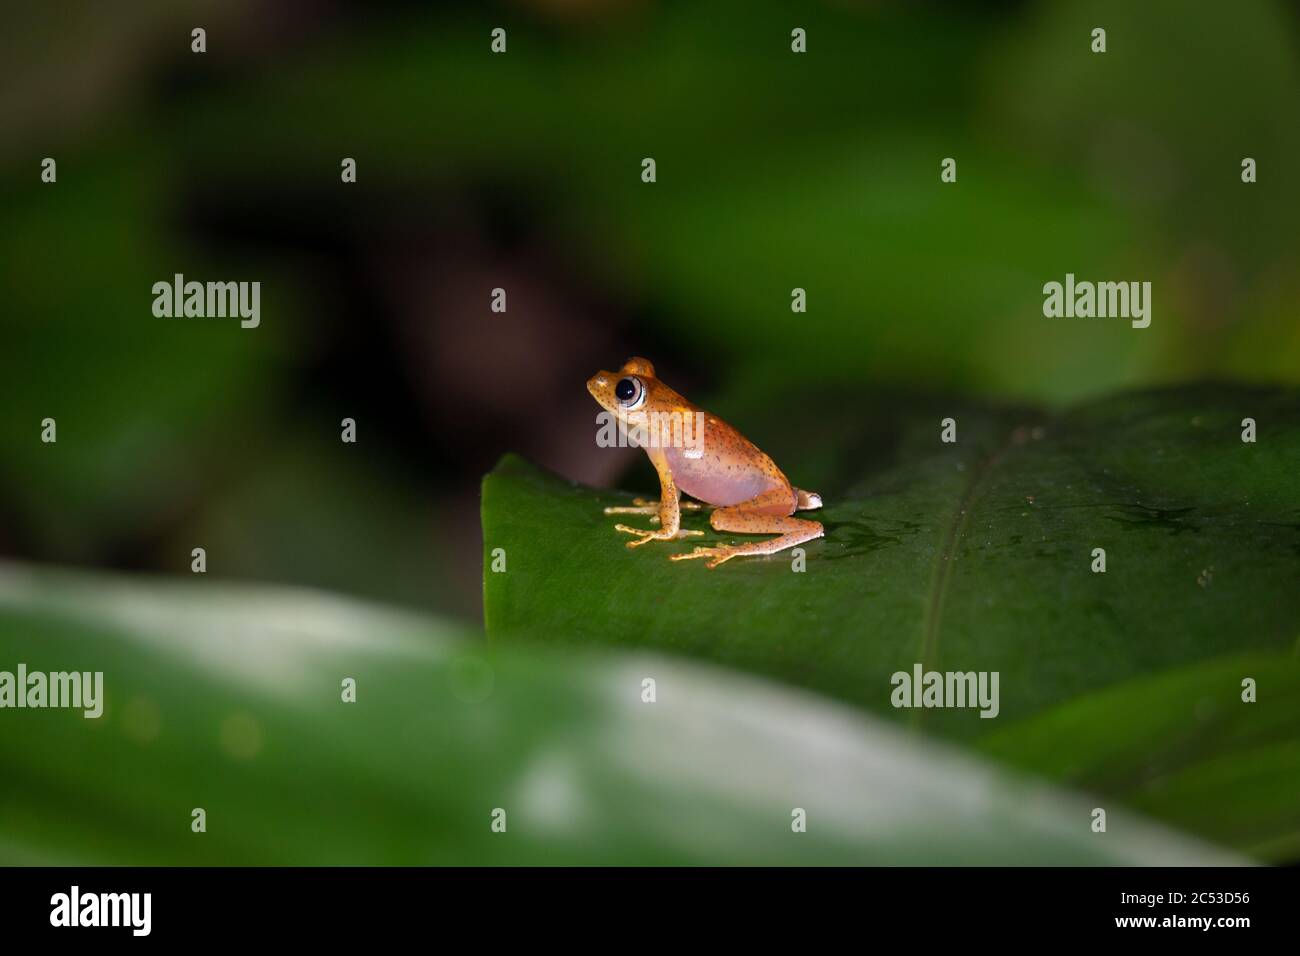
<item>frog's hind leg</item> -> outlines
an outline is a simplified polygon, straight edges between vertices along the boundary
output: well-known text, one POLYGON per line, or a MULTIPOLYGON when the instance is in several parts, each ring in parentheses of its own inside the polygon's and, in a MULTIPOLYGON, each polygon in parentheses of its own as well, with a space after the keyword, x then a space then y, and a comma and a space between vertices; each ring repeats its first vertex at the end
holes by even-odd
POLYGON ((800 489, 795 489, 797 499, 796 510, 813 510, 820 509, 823 503, 820 495, 815 492, 810 492, 800 489))
POLYGON ((725 545, 713 547, 698 547, 694 551, 670 556, 672 560, 685 560, 697 558, 710 558, 706 566, 711 569, 735 556, 756 555, 769 555, 823 536, 823 526, 818 522, 792 517, 790 494, 787 489, 778 489, 737 505, 717 509, 710 515, 710 523, 715 530, 751 534, 777 534, 774 538, 735 545, 725 545))

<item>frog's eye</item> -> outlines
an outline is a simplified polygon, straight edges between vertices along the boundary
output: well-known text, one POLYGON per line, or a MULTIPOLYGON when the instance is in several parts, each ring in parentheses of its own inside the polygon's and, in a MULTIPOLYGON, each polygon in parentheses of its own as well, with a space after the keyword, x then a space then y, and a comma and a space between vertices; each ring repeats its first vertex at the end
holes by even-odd
POLYGON ((625 377, 618 382, 615 387, 615 396, 623 407, 630 409, 634 409, 640 406, 645 398, 645 389, 641 381, 634 377, 625 377))

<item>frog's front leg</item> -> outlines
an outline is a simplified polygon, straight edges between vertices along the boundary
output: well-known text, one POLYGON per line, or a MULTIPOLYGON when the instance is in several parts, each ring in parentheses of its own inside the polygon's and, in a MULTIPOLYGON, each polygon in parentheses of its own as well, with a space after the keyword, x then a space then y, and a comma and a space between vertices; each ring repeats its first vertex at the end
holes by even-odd
MULTIPOLYGON (((676 486, 670 470, 662 456, 651 456, 661 481, 661 498, 657 508, 660 527, 656 530, 641 529, 622 524, 614 525, 617 531, 637 536, 637 540, 626 542, 629 548, 636 547, 655 540, 674 540, 690 536, 703 536, 703 531, 680 529, 680 491, 676 486)), ((611 513, 647 513, 651 506, 647 504, 639 506, 644 510, 611 513)))
MULTIPOLYGON (((652 515, 652 523, 658 522, 661 502, 638 497, 633 499, 633 506, 611 506, 604 509, 605 515, 626 514, 652 515)), ((698 502, 690 500, 682 500, 679 495, 679 509, 693 511, 700 510, 704 507, 698 502)))

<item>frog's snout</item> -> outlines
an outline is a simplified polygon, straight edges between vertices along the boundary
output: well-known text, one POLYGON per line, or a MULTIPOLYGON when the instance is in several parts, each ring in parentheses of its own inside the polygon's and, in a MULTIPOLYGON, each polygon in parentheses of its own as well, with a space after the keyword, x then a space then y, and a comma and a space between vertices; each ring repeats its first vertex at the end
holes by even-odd
POLYGON ((602 394, 609 390, 612 378, 610 373, 602 371, 597 374, 588 380, 587 385, 588 390, 598 401, 602 398, 602 394))

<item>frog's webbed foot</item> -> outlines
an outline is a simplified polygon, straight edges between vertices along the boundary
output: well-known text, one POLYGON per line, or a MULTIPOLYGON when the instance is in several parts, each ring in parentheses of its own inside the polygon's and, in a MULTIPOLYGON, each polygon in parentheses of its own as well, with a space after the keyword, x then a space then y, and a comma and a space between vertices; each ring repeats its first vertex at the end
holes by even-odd
POLYGON ((615 530, 637 536, 637 540, 627 542, 627 547, 631 548, 640 546, 650 541, 663 540, 674 540, 691 536, 702 536, 705 532, 697 530, 679 529, 671 534, 661 530, 651 530, 636 528, 622 524, 616 524, 615 530))
POLYGON ((711 558, 706 565, 706 568, 713 568, 742 552, 739 547, 727 545, 710 547, 700 546, 689 552, 670 555, 670 560, 676 561, 700 558, 711 558))

